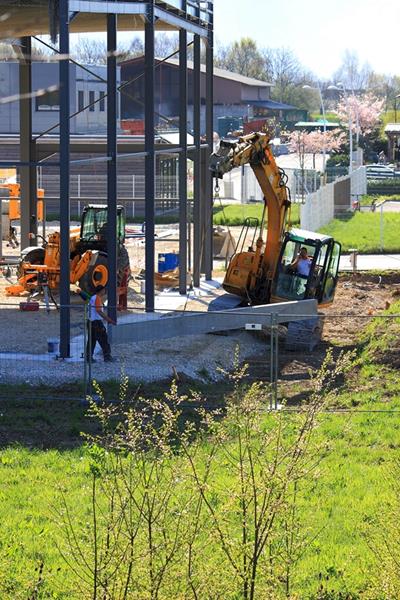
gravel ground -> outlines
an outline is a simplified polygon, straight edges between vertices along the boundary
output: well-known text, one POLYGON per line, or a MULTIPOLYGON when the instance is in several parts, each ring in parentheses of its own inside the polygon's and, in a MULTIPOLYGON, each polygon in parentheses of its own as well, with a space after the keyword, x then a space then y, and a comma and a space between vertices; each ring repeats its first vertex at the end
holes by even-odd
MULTIPOLYGON (((241 361, 255 354, 266 352, 266 340, 254 334, 242 331, 227 335, 202 335, 158 341, 115 345, 112 352, 117 362, 109 364, 103 362, 101 352, 95 355, 96 362, 92 366, 92 378, 98 381, 102 381, 114 379, 119 380, 123 371, 131 380, 144 381, 154 381, 174 377, 174 371, 187 377, 207 382, 221 380, 224 376, 220 369, 228 370, 232 368, 236 348, 238 347, 241 361)), ((34 359, 31 355, 17 354, 8 356, 4 353, 0 355, 0 383, 25 383, 29 385, 49 384, 57 386, 83 379, 84 365, 83 360, 79 358, 83 345, 83 337, 79 336, 71 341, 76 358, 67 361, 59 360, 48 355, 39 355, 34 359)))

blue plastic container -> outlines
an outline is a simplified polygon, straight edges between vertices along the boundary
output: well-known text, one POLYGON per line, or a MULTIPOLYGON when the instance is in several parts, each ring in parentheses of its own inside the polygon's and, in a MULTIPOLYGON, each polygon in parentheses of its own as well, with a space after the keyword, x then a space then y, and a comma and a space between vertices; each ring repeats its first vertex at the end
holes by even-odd
POLYGON ((158 273, 162 273, 166 271, 173 270, 179 266, 179 255, 175 253, 158 253, 158 273))

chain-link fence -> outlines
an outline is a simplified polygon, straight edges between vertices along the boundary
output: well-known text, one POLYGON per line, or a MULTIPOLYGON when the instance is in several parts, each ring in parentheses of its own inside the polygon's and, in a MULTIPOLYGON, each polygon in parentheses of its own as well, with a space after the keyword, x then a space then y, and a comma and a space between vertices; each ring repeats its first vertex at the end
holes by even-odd
POLYGON ((92 383, 94 379, 102 385, 117 384, 125 374, 133 384, 162 382, 166 385, 174 379, 197 382, 203 385, 228 382, 228 373, 240 365, 248 364, 247 381, 262 381, 268 385, 270 407, 276 407, 285 401, 293 403, 307 397, 313 377, 321 367, 329 354, 335 362, 342 351, 354 353, 353 369, 370 368, 372 377, 375 364, 392 368, 398 366, 400 353, 399 333, 400 315, 353 314, 291 315, 264 310, 242 309, 240 314, 230 311, 207 312, 185 311, 159 311, 149 314, 139 307, 132 307, 120 314, 117 327, 108 327, 114 362, 104 362, 101 348, 97 343, 92 360, 85 350, 90 338, 85 304, 71 305, 71 334, 70 357, 60 358, 59 311, 52 305, 48 311, 43 304, 21 302, 21 304, 2 304, 0 308, 3 334, 0 343, 0 395, 9 394, 12 386, 23 384, 26 393, 33 397, 56 389, 67 397, 83 397, 92 391, 92 383))
MULTIPOLYGON (((71 214, 76 216, 80 214, 85 203, 105 203, 107 198, 107 175, 77 174, 70 176, 70 198, 71 214)), ((144 213, 145 191, 145 175, 118 175, 118 201, 124 204, 128 218, 142 217, 144 213)), ((179 184, 177 176, 157 175, 155 181, 156 207, 156 214, 164 214, 177 208, 179 193, 179 184)), ((50 218, 59 216, 59 176, 39 172, 38 186, 45 190, 46 213, 50 218)), ((189 192, 191 191, 189 184, 189 192)))

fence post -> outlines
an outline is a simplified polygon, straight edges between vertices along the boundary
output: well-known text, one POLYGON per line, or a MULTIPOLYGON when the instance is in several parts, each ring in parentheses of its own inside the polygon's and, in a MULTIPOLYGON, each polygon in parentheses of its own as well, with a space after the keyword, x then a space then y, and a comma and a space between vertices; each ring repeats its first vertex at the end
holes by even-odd
POLYGON ((383 251, 384 243, 384 232, 383 213, 383 204, 382 202, 380 209, 380 250, 383 251))
POLYGON ((84 308, 84 321, 83 326, 84 324, 83 347, 84 372, 84 389, 85 399, 89 392, 88 387, 87 366, 87 304, 85 301, 84 308))
POLYGON ((272 313, 270 316, 270 410, 277 410, 278 406, 278 316, 272 313))

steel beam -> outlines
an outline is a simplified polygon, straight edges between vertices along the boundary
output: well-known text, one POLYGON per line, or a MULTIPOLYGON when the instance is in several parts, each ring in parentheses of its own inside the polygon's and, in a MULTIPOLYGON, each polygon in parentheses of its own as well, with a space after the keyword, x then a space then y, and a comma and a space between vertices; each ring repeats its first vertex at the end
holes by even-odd
MULTIPOLYGON (((0 161, 0 168, 11 168, 16 167, 14 168, 30 167, 34 168, 36 167, 43 166, 43 162, 34 160, 36 161, 0 161)), ((59 167, 61 163, 57 162, 45 162, 46 166, 55 167, 59 167)))
POLYGON ((165 9, 156 6, 154 9, 154 13, 157 19, 161 21, 179 29, 184 29, 188 32, 202 36, 207 36, 208 32, 208 28, 204 27, 177 15, 165 9))
POLYGON ((115 322, 117 319, 117 65, 116 61, 117 39, 117 18, 115 14, 107 14, 107 153, 109 161, 107 163, 107 242, 108 264, 108 314, 115 322))
POLYGON ((193 97, 193 123, 195 150, 193 154, 194 170, 194 184, 193 225, 193 283, 195 287, 200 287, 201 243, 201 209, 200 205, 201 201, 201 142, 200 132, 201 120, 201 89, 200 84, 201 70, 201 40, 200 36, 194 35, 193 64, 193 69, 192 73, 193 81, 192 89, 193 97))
POLYGON ((59 145, 60 167, 60 353, 62 358, 69 357, 70 353, 70 208, 69 204, 70 154, 69 144, 70 140, 70 93, 69 70, 69 0, 59 0, 59 38, 60 52, 65 58, 59 61, 60 97, 60 141, 59 145))
POLYGON ((88 13, 95 13, 99 14, 104 13, 110 14, 113 13, 114 15, 119 14, 146 14, 147 2, 124 2, 120 1, 116 2, 110 2, 87 0, 70 0, 69 5, 71 13, 77 12, 88 13))
POLYGON ((189 335, 198 335, 212 332, 229 331, 237 329, 244 329, 247 324, 260 324, 264 327, 271 325, 273 315, 275 324, 297 321, 301 321, 317 316, 317 300, 305 300, 303 301, 282 303, 241 308, 225 311, 190 313, 164 316, 157 314, 150 316, 139 313, 133 315, 135 322, 120 324, 114 328, 112 338, 113 344, 122 343, 130 343, 142 341, 158 340, 189 335))
POLYGON ((155 25, 154 8, 153 4, 149 4, 145 26, 145 151, 147 154, 145 160, 145 193, 146 197, 145 202, 145 303, 146 311, 151 312, 154 310, 154 279, 155 257, 155 245, 154 241, 155 229, 155 124, 154 106, 155 68, 154 51, 155 53, 155 25))
MULTIPOLYGON (((212 279, 213 258, 213 213, 212 209, 213 203, 212 177, 207 165, 207 172, 205 175, 206 199, 205 212, 205 245, 204 252, 205 270, 206 280, 212 279)), ((207 38, 206 55, 206 132, 209 157, 213 150, 213 33, 210 31, 207 38)))
POLYGON ((32 46, 30 37, 25 37, 21 39, 21 50, 24 58, 19 62, 19 88, 20 96, 19 105, 20 121, 20 176, 21 243, 21 248, 36 244, 37 226, 37 182, 36 169, 34 165, 35 161, 35 145, 32 138, 32 65, 31 57, 32 46), (23 167, 21 163, 26 163, 23 167))
POLYGON ((186 294, 187 288, 187 266, 188 260, 187 237, 187 218, 188 214, 187 205, 187 33, 182 28, 179 32, 179 83, 180 105, 179 130, 179 143, 181 150, 179 157, 179 290, 180 294, 186 294))
MULTIPOLYGON (((102 2, 90 0, 70 0, 70 7, 71 13, 79 12, 86 13, 109 13, 110 9, 114 14, 125 15, 146 15, 149 7, 150 3, 146 2, 102 2)), ((156 19, 178 29, 183 29, 195 34, 206 36, 208 31, 207 26, 203 26, 195 22, 168 10, 154 5, 154 15, 156 19)))

